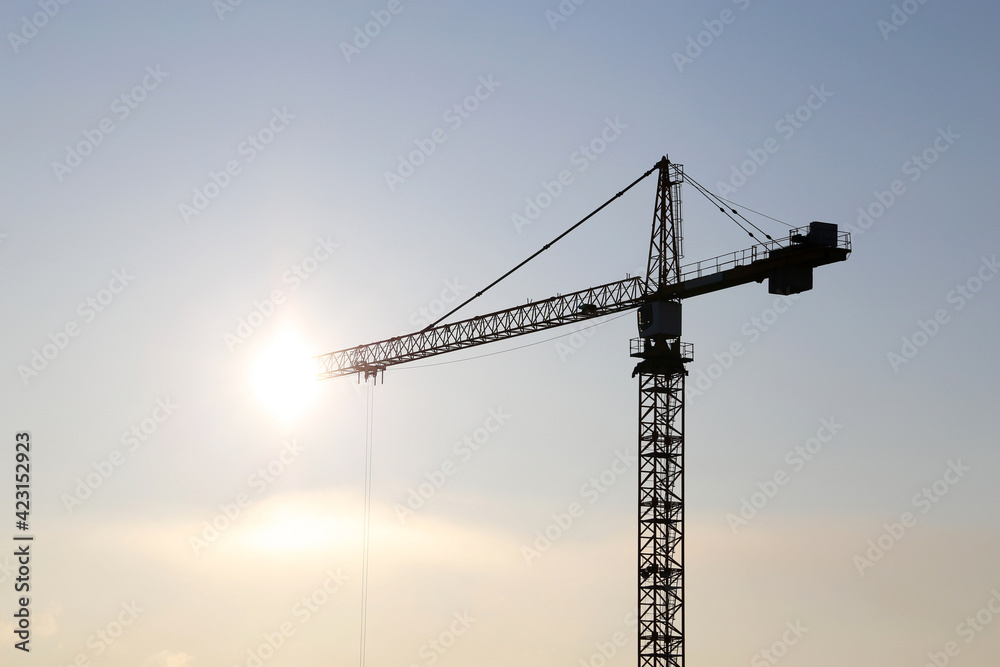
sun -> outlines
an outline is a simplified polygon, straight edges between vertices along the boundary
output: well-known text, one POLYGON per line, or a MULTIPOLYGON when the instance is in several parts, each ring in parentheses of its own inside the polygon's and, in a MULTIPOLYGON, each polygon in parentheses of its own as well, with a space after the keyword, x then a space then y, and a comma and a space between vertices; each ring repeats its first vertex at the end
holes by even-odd
POLYGON ((283 422, 295 422, 308 408, 314 400, 318 390, 315 366, 308 348, 301 336, 292 331, 284 331, 276 336, 270 343, 264 345, 254 362, 250 375, 250 383, 254 393, 263 406, 283 422))

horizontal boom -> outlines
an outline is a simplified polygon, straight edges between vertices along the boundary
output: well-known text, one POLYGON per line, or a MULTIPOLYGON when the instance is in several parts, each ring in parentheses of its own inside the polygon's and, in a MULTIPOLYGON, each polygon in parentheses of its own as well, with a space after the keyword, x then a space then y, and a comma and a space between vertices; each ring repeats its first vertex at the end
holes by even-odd
POLYGON ((391 366, 637 308, 647 302, 685 299, 743 284, 769 279, 771 293, 790 294, 812 289, 812 268, 847 259, 851 249, 849 232, 837 232, 836 225, 814 222, 810 226, 793 230, 786 239, 774 240, 739 251, 682 267, 679 282, 665 285, 656 293, 646 293, 645 278, 636 277, 527 304, 402 336, 317 356, 318 377, 323 380, 360 372, 370 377, 391 366))

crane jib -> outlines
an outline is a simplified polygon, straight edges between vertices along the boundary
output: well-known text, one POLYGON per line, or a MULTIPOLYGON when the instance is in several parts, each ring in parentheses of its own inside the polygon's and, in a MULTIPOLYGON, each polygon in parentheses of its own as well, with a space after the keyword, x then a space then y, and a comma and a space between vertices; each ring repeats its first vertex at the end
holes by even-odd
POLYGON ((679 282, 667 285, 655 294, 648 293, 645 279, 636 277, 543 300, 405 335, 318 356, 318 377, 326 379, 359 373, 372 374, 391 366, 629 310, 647 302, 685 299, 743 284, 769 279, 772 294, 792 294, 812 288, 811 271, 813 267, 845 260, 850 252, 850 236, 827 223, 813 223, 809 226, 793 230, 787 238, 682 267, 679 282))

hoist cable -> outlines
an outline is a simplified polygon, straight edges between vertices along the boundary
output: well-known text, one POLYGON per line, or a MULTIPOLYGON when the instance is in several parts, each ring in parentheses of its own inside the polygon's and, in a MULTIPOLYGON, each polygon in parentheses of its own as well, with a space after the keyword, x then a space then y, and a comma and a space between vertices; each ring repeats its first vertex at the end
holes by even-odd
POLYGON ((366 661, 367 607, 368 593, 371 500, 372 459, 373 439, 373 410, 375 382, 374 378, 367 391, 366 422, 365 484, 364 499, 363 544, 361 592, 362 599, 361 612, 360 666, 365 667, 366 661))

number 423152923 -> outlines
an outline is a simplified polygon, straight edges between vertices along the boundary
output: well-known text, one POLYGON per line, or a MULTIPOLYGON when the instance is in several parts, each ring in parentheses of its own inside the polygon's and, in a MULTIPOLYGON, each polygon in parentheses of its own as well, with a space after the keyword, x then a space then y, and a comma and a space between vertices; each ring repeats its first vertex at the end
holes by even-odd
POLYGON ((16 526, 21 530, 26 530, 30 507, 30 436, 26 433, 18 433, 16 437, 15 452, 15 487, 16 493, 15 514, 18 521, 16 526))

